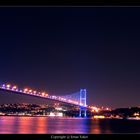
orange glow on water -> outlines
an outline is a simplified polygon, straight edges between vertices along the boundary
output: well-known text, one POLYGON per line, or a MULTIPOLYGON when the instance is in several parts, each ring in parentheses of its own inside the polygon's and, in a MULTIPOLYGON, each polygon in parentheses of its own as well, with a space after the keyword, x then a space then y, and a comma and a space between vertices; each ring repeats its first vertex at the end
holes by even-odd
POLYGON ((19 126, 18 133, 22 134, 31 133, 32 133, 33 130, 31 126, 32 124, 33 123, 34 123, 32 118, 30 117, 19 117, 18 120, 19 126))
POLYGON ((36 133, 39 134, 43 134, 47 133, 47 126, 46 128, 47 124, 47 120, 46 117, 38 117, 36 121, 38 127, 36 127, 36 133))

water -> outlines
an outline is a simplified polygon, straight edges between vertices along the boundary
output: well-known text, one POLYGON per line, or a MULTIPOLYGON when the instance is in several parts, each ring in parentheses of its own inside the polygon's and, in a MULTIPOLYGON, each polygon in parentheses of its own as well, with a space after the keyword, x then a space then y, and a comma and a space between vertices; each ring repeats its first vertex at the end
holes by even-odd
POLYGON ((1 116, 0 119, 0 133, 3 134, 100 134, 129 133, 140 133, 140 121, 138 120, 130 120, 104 119, 94 120, 96 119, 76 118, 70 118, 42 117, 15 117, 1 116))

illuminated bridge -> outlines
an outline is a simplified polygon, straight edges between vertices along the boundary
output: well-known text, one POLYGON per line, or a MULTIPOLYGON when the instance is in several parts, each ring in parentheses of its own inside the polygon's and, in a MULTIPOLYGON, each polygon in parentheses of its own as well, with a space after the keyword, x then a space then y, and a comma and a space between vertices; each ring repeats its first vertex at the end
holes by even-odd
POLYGON ((84 117, 86 117, 86 114, 87 108, 90 108, 90 106, 87 106, 86 101, 86 96, 87 92, 86 89, 80 89, 80 91, 64 96, 56 96, 52 95, 52 96, 45 92, 41 92, 34 90, 26 88, 22 89, 17 88, 17 86, 12 86, 9 84, 2 84, 1 86, 0 84, 0 89, 5 91, 12 92, 14 94, 22 94, 26 95, 39 97, 42 98, 51 100, 60 102, 73 105, 75 106, 79 106, 80 110, 79 108, 79 114, 80 118, 83 110, 84 112, 84 117))

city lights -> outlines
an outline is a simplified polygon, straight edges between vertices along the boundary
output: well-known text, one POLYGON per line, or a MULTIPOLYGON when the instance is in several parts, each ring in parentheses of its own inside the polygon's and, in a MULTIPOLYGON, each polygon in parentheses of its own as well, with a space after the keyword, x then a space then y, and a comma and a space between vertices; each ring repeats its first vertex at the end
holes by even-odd
MULTIPOLYGON (((101 115, 102 111, 110 111, 112 110, 108 107, 99 107, 101 108, 94 106, 84 105, 83 102, 75 100, 74 101, 71 97, 70 99, 68 98, 64 98, 64 95, 63 97, 59 96, 52 95, 52 96, 47 94, 44 90, 44 92, 38 92, 35 90, 30 89, 26 88, 22 89, 18 89, 16 85, 6 84, 6 85, 4 84, 0 86, 1 89, 5 89, 5 88, 9 90, 18 92, 26 94, 30 94, 34 96, 40 96, 40 97, 53 99, 59 101, 77 105, 81 107, 80 109, 82 111, 81 109, 85 109, 82 107, 86 107, 86 111, 87 110, 89 109, 94 115, 93 114, 93 118, 97 119, 110 118, 115 118, 119 119, 122 118, 121 115, 112 116, 108 117, 105 117, 102 113, 101 115)), ((133 117, 128 117, 128 119, 135 119, 139 120, 140 118, 140 113, 137 111, 132 114, 133 117)), ((58 114, 52 112, 49 116, 63 116, 63 114, 61 112, 57 113, 58 114)), ((54 108, 58 111, 63 111, 63 109, 57 105, 58 106, 54 108)), ((83 115, 86 116, 86 114, 83 115)))
POLYGON ((139 116, 140 114, 138 113, 134 113, 133 116, 139 116))
POLYGON ((101 115, 94 115, 93 118, 98 119, 102 119, 106 117, 102 115, 101 115))
POLYGON ((99 112, 100 109, 96 107, 92 106, 92 108, 91 106, 92 112, 99 112))

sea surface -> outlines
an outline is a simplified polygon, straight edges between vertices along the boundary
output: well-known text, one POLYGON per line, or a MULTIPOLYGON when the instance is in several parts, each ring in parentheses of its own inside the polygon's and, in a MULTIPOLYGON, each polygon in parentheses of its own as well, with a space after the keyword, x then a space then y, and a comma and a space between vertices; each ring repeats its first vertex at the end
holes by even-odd
POLYGON ((125 133, 139 133, 140 135, 140 120, 132 120, 112 119, 102 119, 82 118, 74 118, 54 117, 25 117, 1 116, 0 119, 0 134, 106 134, 125 133))

